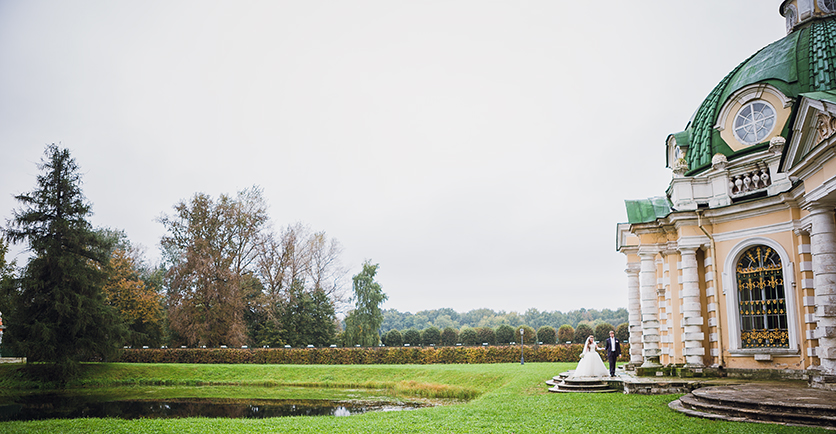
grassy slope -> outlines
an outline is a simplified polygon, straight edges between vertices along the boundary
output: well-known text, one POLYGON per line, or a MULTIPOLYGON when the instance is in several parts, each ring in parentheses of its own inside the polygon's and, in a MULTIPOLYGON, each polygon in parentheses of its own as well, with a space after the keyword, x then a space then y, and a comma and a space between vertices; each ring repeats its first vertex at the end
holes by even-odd
MULTIPOLYGON (((400 412, 376 413, 347 417, 302 417, 255 420, 227 419, 134 420, 128 421, 111 419, 63 420, 0 423, 0 433, 93 433, 206 433, 210 432, 261 433, 429 433, 588 433, 597 432, 620 433, 811 433, 828 431, 770 425, 711 421, 687 417, 667 409, 667 405, 675 396, 649 396, 614 394, 549 394, 543 381, 571 366, 566 364, 530 363, 523 366, 516 364, 479 365, 462 365, 306 366, 224 365, 94 365, 76 385, 137 384, 174 384, 221 383, 251 386, 266 384, 276 387, 291 385, 349 387, 362 385, 390 387, 407 395, 447 394, 450 390, 480 395, 468 403, 400 412)), ((9 369, 0 369, 0 387, 10 387, 19 381, 9 369)))

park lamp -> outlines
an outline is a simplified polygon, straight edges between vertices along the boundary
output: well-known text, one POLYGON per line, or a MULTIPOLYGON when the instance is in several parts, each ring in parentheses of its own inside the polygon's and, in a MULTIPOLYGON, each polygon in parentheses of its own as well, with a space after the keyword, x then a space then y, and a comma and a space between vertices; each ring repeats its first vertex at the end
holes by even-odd
POLYGON ((521 342, 521 365, 524 365, 524 329, 522 328, 520 328, 521 342))

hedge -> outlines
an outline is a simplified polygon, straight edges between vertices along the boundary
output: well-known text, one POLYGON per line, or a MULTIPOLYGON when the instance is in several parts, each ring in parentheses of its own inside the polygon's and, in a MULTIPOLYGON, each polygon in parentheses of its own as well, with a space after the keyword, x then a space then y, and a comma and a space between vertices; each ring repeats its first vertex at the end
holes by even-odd
MULTIPOLYGON (((228 349, 169 348, 157 349, 125 349, 112 361, 123 363, 187 363, 210 364, 375 364, 456 364, 507 363, 520 361, 520 346, 458 346, 456 347, 382 347, 352 348, 302 348, 286 349, 282 348, 228 349)), ((577 362, 582 351, 582 344, 525 346, 524 350, 524 360, 531 362, 577 362)), ((622 355, 618 360, 624 362, 629 360, 629 344, 622 344, 622 355)))

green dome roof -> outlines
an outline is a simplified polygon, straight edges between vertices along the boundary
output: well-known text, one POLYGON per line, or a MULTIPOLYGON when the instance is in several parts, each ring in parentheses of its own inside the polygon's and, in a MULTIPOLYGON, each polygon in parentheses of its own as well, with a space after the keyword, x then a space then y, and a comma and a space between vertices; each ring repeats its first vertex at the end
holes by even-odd
MULTIPOLYGON (((720 136, 720 132, 714 129, 720 109, 731 95, 746 86, 758 83, 769 83, 788 97, 796 98, 805 92, 836 90, 836 19, 830 18, 813 22, 762 49, 736 67, 714 88, 698 109, 685 131, 673 135, 679 145, 689 146, 686 156, 690 175, 701 171, 710 166, 713 155, 720 153, 732 158, 735 153, 720 136)), ((785 132, 789 125, 780 125, 785 132)))

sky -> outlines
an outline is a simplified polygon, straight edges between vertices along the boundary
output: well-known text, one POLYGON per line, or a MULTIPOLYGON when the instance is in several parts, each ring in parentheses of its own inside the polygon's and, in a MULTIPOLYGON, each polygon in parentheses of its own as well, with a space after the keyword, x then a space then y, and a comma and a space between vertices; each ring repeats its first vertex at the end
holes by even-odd
POLYGON ((464 312, 481 307, 509 312, 619 308, 627 306, 626 259, 615 250, 616 224, 627 220, 624 200, 663 195, 672 175, 665 167, 666 135, 681 131, 707 94, 729 71, 756 51, 786 34, 778 0, 508 1, 482 0, 210 1, 0 0, 0 225, 19 207, 13 195, 33 190, 45 144, 56 143, 68 148, 83 172, 83 190, 93 209, 92 225, 124 230, 133 243, 143 246, 150 261, 159 260, 159 241, 166 231, 156 219, 199 191, 215 197, 255 186, 262 187, 275 228, 299 222, 339 240, 349 277, 359 272, 365 259, 380 265, 377 278, 388 298, 382 307, 407 312, 443 308, 464 312))

